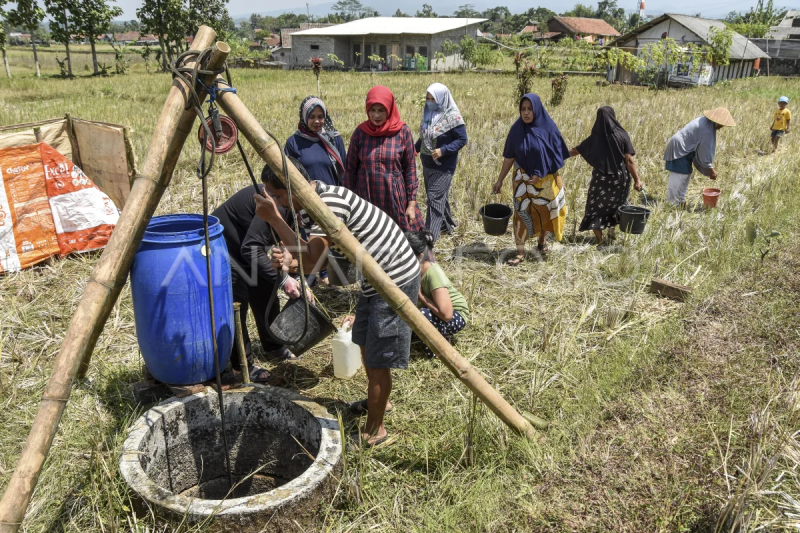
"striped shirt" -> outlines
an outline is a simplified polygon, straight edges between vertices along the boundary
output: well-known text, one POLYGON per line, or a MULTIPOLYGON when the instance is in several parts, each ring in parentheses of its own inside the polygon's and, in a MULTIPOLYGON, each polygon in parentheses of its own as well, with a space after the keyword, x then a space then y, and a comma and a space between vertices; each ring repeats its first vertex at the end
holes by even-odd
MULTIPOLYGON (((397 286, 401 287, 420 275, 419 263, 399 226, 383 211, 344 187, 327 185, 316 181, 316 191, 322 200, 353 234, 397 286)), ((313 236, 322 236, 326 235, 305 211, 300 211, 301 225, 313 236)), ((356 265, 362 283, 362 293, 366 298, 377 294, 374 288, 363 278, 361 264, 356 265)))

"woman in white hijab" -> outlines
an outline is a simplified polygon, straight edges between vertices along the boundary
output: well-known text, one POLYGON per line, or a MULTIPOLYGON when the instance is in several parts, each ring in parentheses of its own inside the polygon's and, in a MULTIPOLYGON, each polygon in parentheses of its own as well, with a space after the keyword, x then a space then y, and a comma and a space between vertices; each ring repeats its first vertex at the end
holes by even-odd
POLYGON ((433 83, 427 88, 426 103, 420 127, 420 136, 414 147, 421 158, 427 202, 426 227, 436 241, 441 231, 449 234, 457 225, 452 216, 449 198, 449 191, 458 161, 458 153, 467 143, 467 134, 464 120, 447 87, 440 83, 433 83))

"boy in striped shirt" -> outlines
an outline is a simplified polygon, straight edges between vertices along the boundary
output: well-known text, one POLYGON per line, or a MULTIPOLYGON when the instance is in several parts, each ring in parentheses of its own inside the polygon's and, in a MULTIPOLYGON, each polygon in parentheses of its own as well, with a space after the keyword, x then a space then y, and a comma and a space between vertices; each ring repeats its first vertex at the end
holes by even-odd
MULTIPOLYGON (((389 438, 383 422, 392 386, 391 369, 407 369, 409 360, 411 339, 411 329, 391 308, 362 276, 361 293, 354 317, 346 317, 343 324, 352 323, 352 340, 360 347, 368 379, 367 399, 351 404, 351 410, 358 414, 367 413, 367 421, 361 436, 367 446, 375 446, 389 438)), ((343 187, 311 182, 322 200, 353 234, 391 279, 415 303, 421 286, 419 263, 401 229, 385 212, 343 187)), ((265 166, 261 176, 268 196, 254 195, 257 215, 271 225, 284 243, 295 243, 295 233, 280 216, 278 206, 289 207, 288 193, 283 183, 269 167, 265 166)), ((301 224, 309 234, 308 241, 301 240, 305 275, 324 268, 328 250, 331 246, 330 239, 302 208, 297 199, 293 197, 294 208, 300 212, 301 224)), ((278 269, 293 260, 291 253, 284 249, 274 248, 272 254, 273 265, 278 269)), ((299 162, 290 158, 297 169, 309 179, 299 162)))

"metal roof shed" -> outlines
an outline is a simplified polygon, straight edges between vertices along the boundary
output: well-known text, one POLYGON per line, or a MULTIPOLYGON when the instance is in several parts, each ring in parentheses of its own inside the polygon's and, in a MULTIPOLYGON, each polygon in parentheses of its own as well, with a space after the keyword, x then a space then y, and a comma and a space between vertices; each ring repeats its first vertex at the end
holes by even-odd
MULTIPOLYGON (((724 30, 726 26, 722 21, 679 14, 667 13, 637 28, 616 40, 611 46, 621 47, 637 55, 641 53, 643 47, 668 37, 683 45, 692 44, 700 46, 710 44, 712 29, 724 30)), ((734 33, 729 54, 730 65, 718 66, 711 65, 704 69, 704 73, 691 76, 685 74, 686 66, 677 66, 674 73, 670 73, 670 80, 681 83, 698 84, 712 84, 719 80, 740 78, 750 76, 759 66, 760 60, 769 58, 757 45, 738 33, 734 33)), ((609 81, 637 82, 635 74, 621 68, 614 68, 609 81)))
POLYGON ((316 28, 293 33, 293 68, 309 67, 312 57, 322 58, 325 65, 334 66, 335 62, 329 56, 334 55, 348 68, 368 68, 373 70, 406 69, 420 70, 445 69, 456 66, 455 54, 444 44, 448 40, 456 45, 464 36, 477 39, 478 25, 486 20, 481 18, 427 18, 405 17, 371 17, 325 28, 316 28))

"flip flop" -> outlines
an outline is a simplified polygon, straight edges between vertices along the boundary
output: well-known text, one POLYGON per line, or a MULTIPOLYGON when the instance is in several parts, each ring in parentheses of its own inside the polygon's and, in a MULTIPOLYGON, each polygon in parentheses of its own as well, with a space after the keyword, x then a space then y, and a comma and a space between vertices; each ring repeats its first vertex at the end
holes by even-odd
POLYGON ((360 437, 360 431, 355 431, 350 434, 350 445, 352 450, 356 451, 363 449, 376 448, 382 444, 386 443, 389 439, 388 431, 385 436, 379 438, 372 443, 360 437))
MULTIPOLYGON (((368 400, 364 398, 363 400, 354 402, 348 405, 348 410, 353 414, 359 416, 363 415, 368 413, 368 400)), ((393 405, 385 411, 385 414, 389 414, 393 409, 393 405)))
POLYGON ((509 266, 514 267, 519 266, 522 262, 526 261, 525 260, 524 256, 520 257, 521 256, 516 256, 506 261, 506 265, 509 266))
POLYGON ((293 362, 298 360, 302 358, 302 354, 298 355, 293 354, 288 348, 284 347, 273 351, 267 354, 270 359, 278 361, 284 361, 293 362))
POLYGON ((249 369, 249 373, 251 382, 260 383, 268 383, 273 377, 272 373, 267 370, 267 369, 254 365, 249 369))

